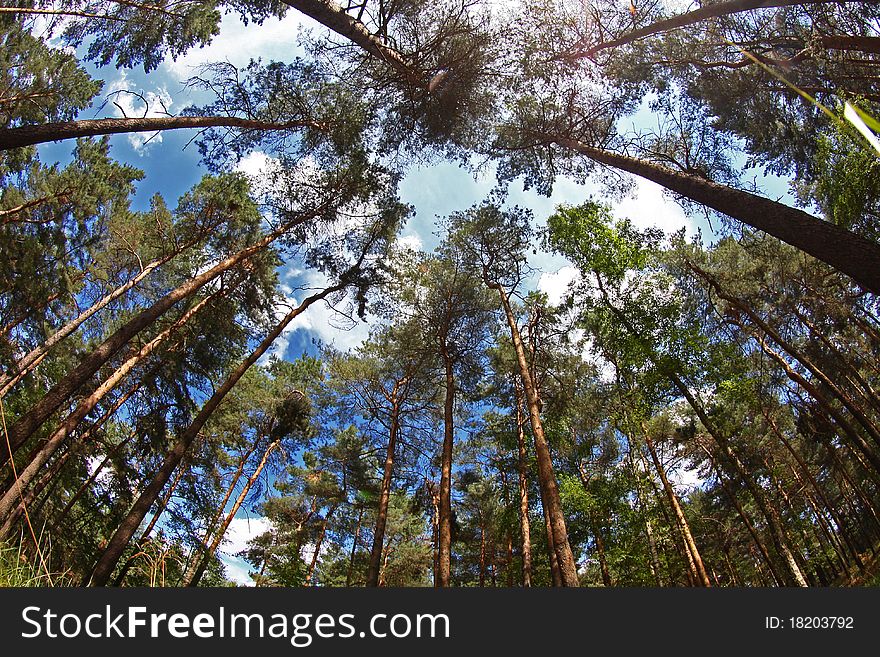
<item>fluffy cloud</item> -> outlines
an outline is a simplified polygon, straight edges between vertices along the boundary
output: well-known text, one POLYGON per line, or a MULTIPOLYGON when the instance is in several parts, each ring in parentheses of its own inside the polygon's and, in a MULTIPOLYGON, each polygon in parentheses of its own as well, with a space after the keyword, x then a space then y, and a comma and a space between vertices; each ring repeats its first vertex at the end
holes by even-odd
POLYGON ((297 36, 301 26, 315 24, 297 11, 289 10, 283 19, 269 18, 261 25, 245 25, 237 15, 229 14, 223 17, 220 28, 220 33, 207 46, 191 49, 173 61, 169 60, 163 66, 170 76, 180 81, 184 81, 192 77, 200 66, 213 62, 228 62, 239 67, 247 65, 251 59, 263 58, 265 60, 290 61, 297 56, 304 56, 304 51, 297 43, 297 36))
MULTIPOLYGON (((140 90, 133 86, 125 71, 121 71, 120 76, 107 87, 108 107, 113 107, 114 117, 160 117, 168 115, 174 102, 166 87, 162 86, 150 91, 140 90)), ((144 154, 149 147, 162 142, 162 132, 136 132, 128 135, 128 140, 133 149, 140 155, 144 154)))
POLYGON ((563 267, 555 272, 545 272, 540 275, 537 284, 537 289, 547 295, 549 303, 555 306, 560 304, 564 298, 568 290, 570 284, 578 278, 578 273, 575 267, 568 265, 563 267))
POLYGON ((225 566, 227 578, 241 585, 250 586, 254 584, 249 575, 249 564, 235 555, 246 549, 249 540, 269 530, 271 525, 268 519, 261 517, 236 517, 232 521, 226 533, 218 555, 225 566))
POLYGON ((692 235, 696 232, 693 220, 686 215, 681 206, 664 193, 664 188, 650 181, 640 178, 635 178, 636 184, 633 195, 614 205, 614 215, 621 217, 628 217, 638 228, 658 227, 668 234, 685 227, 688 235, 692 235))

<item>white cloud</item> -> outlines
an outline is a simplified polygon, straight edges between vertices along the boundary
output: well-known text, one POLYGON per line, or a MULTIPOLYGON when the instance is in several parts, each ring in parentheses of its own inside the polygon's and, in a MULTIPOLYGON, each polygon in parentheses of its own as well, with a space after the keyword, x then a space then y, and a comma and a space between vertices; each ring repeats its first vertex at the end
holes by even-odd
POLYGON ((243 586, 253 586, 254 582, 249 573, 250 567, 245 561, 239 558, 231 557, 221 554, 220 558, 225 567, 225 575, 227 579, 243 586))
POLYGON ((270 521, 266 517, 257 516, 255 517, 237 517, 233 519, 228 528, 221 546, 224 552, 233 555, 246 549, 248 541, 257 536, 268 531, 271 525, 270 521))
POLYGON ((235 171, 243 173, 253 179, 259 179, 271 171, 278 162, 278 158, 272 158, 261 151, 252 151, 240 160, 235 167, 235 171))
POLYGON ((578 272, 575 267, 568 265, 554 272, 545 272, 541 274, 537 284, 537 289, 546 294, 551 305, 556 306, 560 304, 568 291, 570 284, 578 278, 578 272))
MULTIPOLYGON (((162 117, 168 115, 173 104, 172 97, 164 86, 151 91, 140 90, 133 87, 125 72, 121 71, 120 76, 107 87, 109 103, 117 117, 162 117)), ((142 132, 129 134, 127 138, 132 147, 139 155, 143 155, 149 147, 162 142, 162 134, 160 130, 155 132, 142 132)))
MULTIPOLYGON (((359 320, 356 316, 350 317, 334 310, 326 301, 320 301, 315 303, 293 321, 289 326, 290 330, 302 329, 309 332, 322 341, 341 350, 346 351, 353 349, 361 345, 368 336, 371 324, 359 320)), ((326 275, 316 271, 311 271, 306 274, 304 284, 316 290, 325 288, 329 284, 326 275)), ((347 313, 349 310, 347 301, 343 301, 339 309, 347 313)), ((311 293, 306 290, 298 294, 303 298, 311 293)))
POLYGON ((227 578, 241 585, 252 586, 253 582, 249 575, 249 565, 242 559, 234 555, 246 549, 248 541, 269 530, 271 526, 270 521, 264 517, 256 517, 237 517, 232 520, 226 532, 221 548, 218 552, 219 557, 225 566, 227 578))
POLYGON ((702 485, 705 480, 700 475, 697 469, 693 469, 684 467, 676 467, 668 469, 667 476, 674 487, 686 491, 690 491, 702 485))
POLYGON ((199 66, 213 62, 228 62, 238 67, 246 66, 251 59, 263 58, 264 60, 291 61, 294 57, 305 55, 304 51, 297 43, 297 35, 301 26, 307 19, 299 11, 289 10, 283 19, 269 18, 261 25, 245 25, 237 15, 229 14, 223 17, 220 28, 220 33, 207 46, 191 49, 173 61, 169 60, 163 65, 171 76, 177 80, 184 81, 192 77, 199 66))
POLYGON ((658 227, 668 234, 686 227, 688 235, 693 235, 695 231, 694 223, 677 203, 664 193, 664 188, 657 184, 642 178, 635 178, 636 185, 633 196, 628 197, 615 204, 613 209, 615 216, 629 218, 636 227, 643 229, 651 227, 658 227))
POLYGON ((423 241, 418 235, 414 234, 402 236, 396 241, 400 247, 404 249, 416 252, 423 250, 423 241))

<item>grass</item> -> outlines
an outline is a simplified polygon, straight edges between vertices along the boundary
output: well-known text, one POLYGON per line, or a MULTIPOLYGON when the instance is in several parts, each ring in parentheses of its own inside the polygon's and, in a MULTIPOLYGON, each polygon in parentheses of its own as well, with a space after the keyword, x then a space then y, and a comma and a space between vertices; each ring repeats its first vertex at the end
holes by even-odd
MULTIPOLYGON (((27 557, 21 544, 17 546, 8 543, 0 542, 0 587, 4 588, 15 587, 48 587, 71 586, 75 585, 71 576, 67 573, 50 573, 43 569, 39 563, 35 563, 27 557)), ((49 551, 44 547, 43 554, 49 551)))

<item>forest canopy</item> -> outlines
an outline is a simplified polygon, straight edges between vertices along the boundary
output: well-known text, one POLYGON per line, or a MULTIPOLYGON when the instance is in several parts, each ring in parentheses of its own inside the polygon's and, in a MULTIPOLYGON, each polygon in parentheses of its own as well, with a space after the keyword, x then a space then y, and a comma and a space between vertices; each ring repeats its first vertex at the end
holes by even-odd
POLYGON ((150 0, 32 0, 0 9, 0 586, 126 586, 862 586, 880 582, 880 3, 866 0, 346 0, 150 0))

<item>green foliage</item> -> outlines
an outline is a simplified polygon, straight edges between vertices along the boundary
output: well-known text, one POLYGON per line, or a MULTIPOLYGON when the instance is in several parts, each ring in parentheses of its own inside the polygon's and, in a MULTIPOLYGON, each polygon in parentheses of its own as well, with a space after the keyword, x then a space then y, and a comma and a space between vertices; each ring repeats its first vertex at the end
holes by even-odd
POLYGON ((564 254, 585 272, 596 272, 613 283, 621 283, 627 270, 646 268, 658 238, 658 232, 639 233, 628 220, 613 220, 610 207, 591 202, 578 207, 561 206, 547 221, 548 232, 545 236, 548 246, 564 254))

